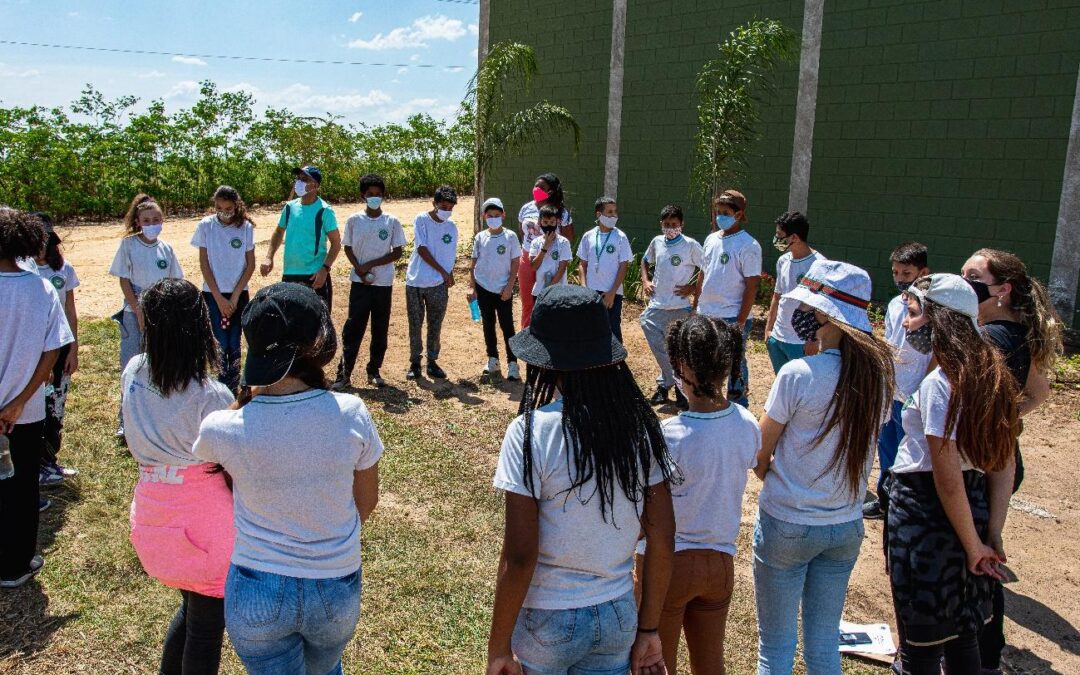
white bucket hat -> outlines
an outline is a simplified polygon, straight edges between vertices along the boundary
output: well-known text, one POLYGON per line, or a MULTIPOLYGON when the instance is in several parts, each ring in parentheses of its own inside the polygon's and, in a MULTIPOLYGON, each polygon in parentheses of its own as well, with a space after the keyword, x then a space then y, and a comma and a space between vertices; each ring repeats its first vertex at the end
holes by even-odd
POLYGON ((929 275, 931 283, 926 290, 916 288, 914 284, 905 292, 919 299, 920 304, 928 300, 969 317, 978 332, 979 328, 978 321, 978 309, 979 305, 978 296, 968 280, 958 275, 949 273, 937 273, 929 275))
POLYGON ((834 320, 844 323, 864 332, 872 332, 872 327, 867 313, 872 287, 870 277, 866 271, 849 263, 830 260, 817 260, 799 282, 797 287, 783 296, 806 304, 824 313, 834 320))

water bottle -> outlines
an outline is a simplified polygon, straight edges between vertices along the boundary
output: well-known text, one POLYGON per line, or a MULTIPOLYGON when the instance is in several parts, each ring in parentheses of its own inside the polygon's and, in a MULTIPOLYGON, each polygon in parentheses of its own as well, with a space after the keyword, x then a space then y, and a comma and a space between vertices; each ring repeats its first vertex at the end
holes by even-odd
POLYGON ((14 467, 11 456, 9 439, 6 435, 0 434, 0 480, 11 478, 14 474, 14 467))
POLYGON ((481 315, 478 300, 475 298, 469 301, 469 306, 471 314, 471 317, 474 322, 479 322, 481 319, 481 315))

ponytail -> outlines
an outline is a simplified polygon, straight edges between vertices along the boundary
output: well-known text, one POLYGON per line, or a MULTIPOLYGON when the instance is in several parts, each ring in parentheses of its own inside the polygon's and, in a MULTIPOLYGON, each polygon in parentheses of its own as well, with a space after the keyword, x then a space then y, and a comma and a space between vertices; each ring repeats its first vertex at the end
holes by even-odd
POLYGON ((124 237, 141 232, 137 220, 138 213, 143 205, 149 203, 153 203, 154 199, 149 195, 144 193, 139 193, 132 200, 124 216, 124 237))

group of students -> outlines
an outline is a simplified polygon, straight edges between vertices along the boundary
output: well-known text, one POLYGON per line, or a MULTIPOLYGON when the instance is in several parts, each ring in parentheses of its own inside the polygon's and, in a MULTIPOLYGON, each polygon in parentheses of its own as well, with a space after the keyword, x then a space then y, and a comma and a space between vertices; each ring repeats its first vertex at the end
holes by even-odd
MULTIPOLYGON (((1020 484, 1019 418, 1047 398, 1046 375, 1061 348, 1061 333, 1042 287, 1012 254, 982 248, 956 274, 929 273, 926 247, 908 241, 890 258, 900 295, 888 305, 885 340, 875 335, 868 315, 872 285, 866 271, 812 250, 806 216, 787 212, 776 222, 777 285, 767 323, 769 353, 777 373, 758 421, 741 404, 749 390, 744 348, 761 265, 761 247, 745 230, 747 199, 734 189, 718 193, 704 246, 685 235, 679 207, 666 206, 640 265, 648 304, 639 321, 662 372, 650 401, 636 384, 620 334, 622 281, 633 255, 611 199, 596 202, 597 224, 578 245, 582 286, 566 282, 574 228, 557 177, 546 173, 521 211, 522 244, 507 227, 501 200, 484 201, 485 229, 474 237, 470 280, 485 323, 490 373, 498 365, 497 318, 510 364, 526 363, 520 413, 506 428, 493 484, 505 493, 505 531, 496 581, 487 673, 675 673, 678 641, 685 633, 693 673, 724 673, 724 628, 735 582, 733 559, 749 471, 763 481, 753 536, 753 569, 759 638, 759 674, 793 671, 801 610, 804 659, 810 672, 839 673, 838 626, 867 517, 885 517, 885 548, 900 640, 900 673, 939 673, 943 657, 951 675, 997 669, 1003 641, 1002 534, 1009 496, 1020 484), (653 410, 674 386, 681 414, 661 422, 653 410), (882 468, 875 507, 864 498, 875 455, 882 468), (514 281, 522 293, 522 331, 513 331, 514 281)), ((324 376, 337 357, 329 271, 341 244, 332 208, 316 196, 322 174, 307 166, 296 173, 298 199, 286 204, 260 272, 270 274, 276 249, 285 244, 284 279, 248 297, 246 285, 255 268, 252 224, 236 191, 223 186, 214 195, 216 211, 197 226, 203 290, 184 280, 172 248, 160 238, 163 210, 145 194, 135 199, 127 217, 128 231, 110 271, 121 279, 122 432, 141 469, 131 508, 131 541, 147 573, 181 592, 181 603, 165 635, 161 672, 216 672, 225 629, 245 668, 252 673, 341 672, 341 656, 361 614, 360 527, 376 508, 382 441, 361 398, 332 390, 348 383, 368 321, 372 326, 368 379, 379 386, 394 269, 405 242, 399 221, 381 210, 385 187, 376 175, 362 179, 366 210, 349 218, 343 243, 354 273, 336 381, 324 376), (248 354, 240 365, 241 334, 248 354)), ((44 563, 35 552, 46 413, 45 383, 74 370, 78 357, 57 358, 74 340, 74 301, 58 293, 79 283, 47 247, 53 239, 38 216, 0 209, 0 431, 9 437, 16 475, 0 482, 7 537, 0 553, 0 586, 24 584, 44 563), (46 263, 54 275, 19 267, 24 258, 46 263)), ((430 211, 419 216, 405 285, 410 334, 410 376, 419 376, 422 324, 427 318, 427 374, 438 377, 439 334, 457 251, 453 190, 439 188, 430 211)))

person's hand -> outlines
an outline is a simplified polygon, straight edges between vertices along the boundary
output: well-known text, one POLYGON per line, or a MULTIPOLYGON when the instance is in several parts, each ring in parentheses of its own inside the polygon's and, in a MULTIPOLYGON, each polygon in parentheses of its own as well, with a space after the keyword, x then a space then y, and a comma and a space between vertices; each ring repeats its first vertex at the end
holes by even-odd
POLYGON ((260 264, 260 274, 264 277, 269 275, 273 268, 274 263, 272 258, 267 258, 260 264))
POLYGON ((1006 577, 998 568, 999 563, 1004 562, 995 550, 989 546, 980 542, 973 550, 966 552, 968 571, 973 574, 989 576, 999 581, 1005 581, 1006 577))
POLYGON ((502 291, 500 296, 502 301, 506 301, 510 300, 513 296, 513 286, 512 284, 505 287, 502 291))
POLYGON ((145 321, 143 313, 141 309, 137 305, 134 309, 134 313, 136 317, 140 332, 145 332, 145 321))
POLYGON ((310 279, 312 282, 312 288, 316 290, 321 288, 326 284, 328 273, 325 267, 321 267, 310 279))
POLYGON ((63 370, 65 375, 70 376, 76 372, 79 366, 78 347, 78 343, 73 343, 66 359, 63 370))
POLYGON ((689 283, 684 285, 679 285, 675 286, 674 291, 675 295, 679 297, 686 298, 691 296, 695 287, 689 283))
POLYGON ((229 315, 230 319, 236 313, 238 306, 238 299, 235 294, 229 300, 229 315))
POLYGON ((603 303, 607 309, 611 309, 613 306, 616 294, 616 292, 612 290, 607 292, 602 295, 603 303))
POLYGON ((1004 548, 1002 538, 1000 533, 996 534, 991 533, 987 539, 986 544, 995 551, 999 558, 1001 563, 1007 562, 1007 557, 1004 548))
POLYGON ((214 296, 214 299, 220 313, 223 318, 227 319, 231 316, 233 309, 228 299, 219 294, 214 296))
POLYGON ((486 675, 523 675, 523 670, 520 664, 512 654, 496 656, 489 656, 486 671, 486 675))
POLYGON ((476 289, 472 289, 467 295, 467 301, 470 303, 476 300, 477 298, 477 294, 475 290, 476 289))
POLYGON ((452 288, 455 284, 455 280, 452 272, 448 272, 443 274, 444 281, 447 287, 448 288, 452 288))
POLYGON ((631 675, 665 675, 667 671, 662 652, 661 642, 657 633, 638 633, 631 651, 631 675))
POLYGON ((651 297, 655 295, 655 284, 650 281, 642 280, 641 284, 641 288, 643 293, 646 297, 651 297))
POLYGON ((545 248, 550 248, 555 243, 557 234, 556 231, 553 231, 549 233, 544 233, 544 240, 545 248))
POLYGON ((22 413, 25 404, 16 399, 10 402, 0 410, 0 433, 7 434, 13 429, 22 413))
POLYGON ((371 268, 369 264, 359 264, 355 268, 357 275, 361 277, 361 279, 370 272, 371 268))

